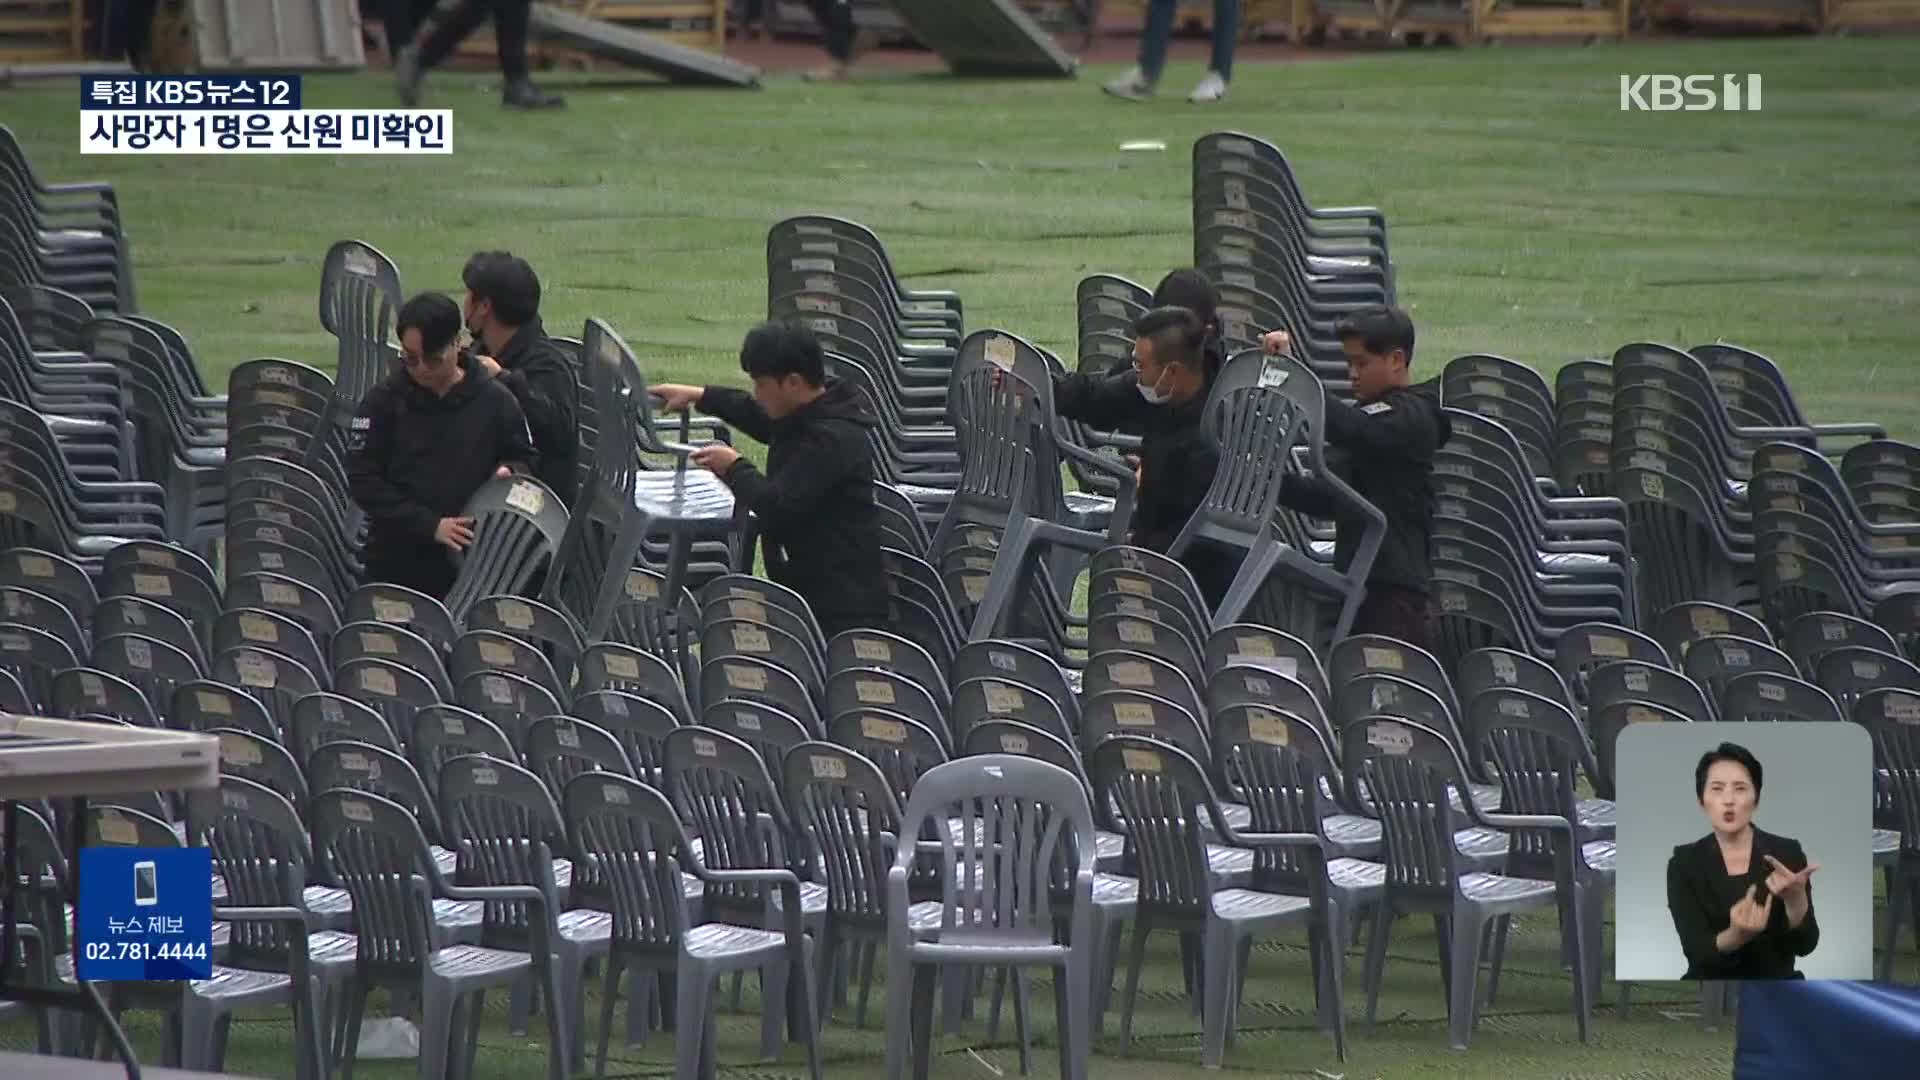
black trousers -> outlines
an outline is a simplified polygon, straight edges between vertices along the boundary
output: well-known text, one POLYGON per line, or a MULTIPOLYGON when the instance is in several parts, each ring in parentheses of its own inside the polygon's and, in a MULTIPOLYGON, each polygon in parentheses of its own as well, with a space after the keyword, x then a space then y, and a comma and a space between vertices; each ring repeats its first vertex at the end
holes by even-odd
MULTIPOLYGON (((823 30, 827 52, 834 60, 844 62, 850 60, 855 32, 855 21, 849 0, 805 0, 823 30)), ((752 23, 764 20, 766 6, 772 0, 747 0, 743 22, 752 23)))
POLYGON ((447 550, 436 544, 430 547, 410 548, 402 550, 368 550, 363 553, 365 582, 399 585, 438 599, 444 599, 457 579, 457 570, 447 550))
POLYGON ((1351 635, 1374 634, 1393 638, 1428 651, 1432 651, 1432 638, 1428 609, 1428 596, 1424 591, 1392 586, 1370 586, 1351 628, 1351 635))
MULTIPOLYGON (((528 28, 532 0, 457 0, 421 45, 419 60, 422 71, 435 66, 449 57, 462 41, 490 17, 493 21, 501 71, 510 80, 526 79, 529 74, 528 51, 528 28)), ((386 21, 389 48, 395 51, 413 42, 421 24, 436 6, 436 0, 388 0, 386 21)))

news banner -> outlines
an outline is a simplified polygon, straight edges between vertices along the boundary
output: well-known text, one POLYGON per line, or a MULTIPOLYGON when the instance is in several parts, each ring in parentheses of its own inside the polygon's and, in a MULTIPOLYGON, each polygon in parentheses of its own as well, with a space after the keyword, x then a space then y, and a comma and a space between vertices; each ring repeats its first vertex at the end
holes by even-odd
POLYGON ((305 109, 299 76, 249 74, 196 76, 100 75, 81 79, 80 141, 82 154, 357 154, 452 154, 452 109, 305 109))

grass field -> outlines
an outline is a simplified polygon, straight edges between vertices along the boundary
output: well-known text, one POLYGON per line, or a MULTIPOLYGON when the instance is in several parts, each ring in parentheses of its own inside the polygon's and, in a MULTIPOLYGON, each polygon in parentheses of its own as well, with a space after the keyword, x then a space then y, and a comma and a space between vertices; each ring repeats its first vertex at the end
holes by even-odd
MULTIPOLYGON (((1148 281, 1191 258, 1187 150, 1195 136, 1231 127, 1272 139, 1289 153, 1315 203, 1383 207, 1426 370, 1463 351, 1497 352, 1547 369, 1639 339, 1689 346, 1724 337, 1779 359, 1817 419, 1881 418, 1899 436, 1920 438, 1920 186, 1920 75, 1913 38, 1668 43, 1583 49, 1425 50, 1242 68, 1223 106, 1194 109, 1177 95, 1140 107, 1104 100, 1102 67, 1068 83, 963 83, 915 74, 876 74, 841 88, 774 79, 762 93, 668 90, 638 83, 554 84, 572 96, 564 115, 532 117, 499 111, 494 78, 437 74, 428 103, 456 109, 456 155, 436 158, 80 158, 73 84, 8 90, 0 107, 48 179, 112 179, 134 234, 142 308, 185 332, 213 378, 243 359, 276 355, 331 366, 332 344, 315 317, 320 255, 336 238, 364 238, 396 259, 410 289, 457 289, 460 264, 476 248, 509 248, 530 258, 546 280, 549 330, 573 334, 587 315, 610 319, 656 378, 732 380, 739 336, 764 310, 763 236, 772 222, 796 212, 834 212, 872 225, 914 284, 962 291, 971 327, 1000 326, 1072 355, 1073 285, 1087 272, 1114 271, 1148 281), (1763 113, 1621 113, 1616 76, 1644 72, 1762 72, 1767 86, 1763 113), (1164 139, 1165 154, 1119 154, 1128 139, 1164 139)), ((1268 1075, 1367 1078, 1725 1077, 1732 1039, 1666 1014, 1691 1007, 1688 987, 1644 989, 1627 1017, 1600 1009, 1589 1045, 1577 1042, 1548 921, 1518 927, 1499 1004, 1484 1016, 1469 1054, 1449 1052, 1431 929, 1396 936, 1377 1034, 1358 1034, 1344 1066, 1314 1027, 1303 943, 1292 940, 1258 952, 1230 1070, 1268 1075)), ((1095 1077, 1199 1077, 1197 1020, 1186 1015, 1169 941, 1154 950, 1131 1059, 1100 1043, 1095 1077)), ((942 1044, 936 1076, 984 1080, 1017 1067, 1008 1032, 989 1047, 978 1024, 942 1044)), ((230 1070, 290 1077, 288 1026, 270 1017, 235 1025, 230 1070)), ((476 1078, 542 1076, 539 1046, 505 1032, 496 999, 476 1078)), ((859 1080, 882 1075, 879 1034, 854 1032, 847 1015, 828 1033, 829 1076, 859 1080)), ((376 107, 391 101, 386 80, 372 74, 308 79, 309 105, 376 107)), ((753 1066, 754 1020, 723 1015, 720 1055, 733 1077, 799 1076, 795 1065, 753 1066)), ((672 1046, 620 1052, 615 1075, 669 1075, 672 1046)), ((1051 1019, 1042 1013, 1036 1075, 1051 1075, 1051 1019)), ((1362 1013, 1358 951, 1349 961, 1349 1015, 1362 1013)), ((410 1062, 366 1065, 373 1078, 412 1076, 410 1062)), ((158 1029, 142 1018, 134 1029, 149 1048, 158 1029)), ((20 1045, 24 1031, 0 1027, 0 1045, 20 1045)), ((1170 92, 1199 73, 1176 68, 1170 92)))

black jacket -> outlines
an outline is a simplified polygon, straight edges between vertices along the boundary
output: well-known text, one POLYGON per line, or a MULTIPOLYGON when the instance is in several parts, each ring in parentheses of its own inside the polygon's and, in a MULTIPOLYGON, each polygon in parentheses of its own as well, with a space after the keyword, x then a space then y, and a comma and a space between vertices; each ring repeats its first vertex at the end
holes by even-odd
MULTIPOLYGON (((1434 489, 1432 477, 1435 454, 1451 435, 1451 424, 1440 410, 1436 384, 1431 382, 1389 391, 1375 402, 1351 405, 1327 395, 1325 431, 1328 464, 1342 479, 1386 516, 1387 532, 1368 578, 1369 587, 1401 588, 1427 594, 1432 573, 1429 548, 1433 527, 1434 489)), ((1333 517, 1336 529, 1335 567, 1343 570, 1350 566, 1367 523, 1362 517, 1340 514, 1330 486, 1314 478, 1291 473, 1284 481, 1280 500, 1289 507, 1317 517, 1333 517)))
POLYGON ((576 419, 578 387, 572 366, 561 348, 549 339, 538 317, 519 328, 494 358, 502 369, 496 379, 514 394, 527 421, 539 459, 536 475, 571 508, 577 492, 578 429, 576 419))
POLYGON ((743 457, 724 476, 737 501, 757 516, 768 575, 805 598, 828 636, 846 629, 879 627, 885 620, 889 604, 880 552, 882 546, 868 429, 877 422, 845 384, 832 380, 818 400, 780 419, 772 420, 748 392, 722 387, 705 387, 699 409, 770 447, 764 473, 743 457))
POLYGON ((1818 944, 1819 932, 1809 883, 1807 915, 1798 928, 1790 928, 1784 902, 1775 898, 1767 928, 1735 952, 1725 955, 1716 948, 1714 939, 1730 925, 1731 907, 1755 885, 1763 886, 1772 871, 1764 856, 1771 855, 1795 873, 1807 867, 1807 859, 1798 841, 1754 828, 1748 873, 1737 878, 1728 875, 1714 834, 1674 848, 1667 870, 1667 896, 1670 913, 1688 963, 1685 980, 1804 977, 1795 972, 1795 958, 1810 954, 1818 944))
POLYGON ((439 519, 458 515, 470 497, 504 464, 519 474, 531 473, 537 460, 528 426, 513 394, 469 357, 461 357, 466 376, 442 398, 419 386, 403 370, 367 392, 349 428, 347 469, 351 496, 367 515, 369 528, 365 554, 370 578, 417 587, 450 580, 448 551, 433 539, 439 519))
POLYGON ((1185 403, 1150 404, 1141 396, 1136 375, 1130 366, 1110 376, 1077 374, 1054 380, 1055 411, 1062 417, 1086 423, 1097 429, 1137 432, 1141 435, 1141 478, 1132 522, 1133 544, 1164 553, 1205 498, 1220 460, 1217 451, 1200 431, 1206 396, 1204 390, 1185 403))

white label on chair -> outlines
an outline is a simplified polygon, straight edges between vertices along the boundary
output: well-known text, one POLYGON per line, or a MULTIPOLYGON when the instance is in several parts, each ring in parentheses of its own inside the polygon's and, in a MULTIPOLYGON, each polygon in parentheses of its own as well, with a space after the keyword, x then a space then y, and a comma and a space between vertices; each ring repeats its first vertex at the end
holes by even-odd
POLYGON ((577 749, 581 746, 578 731, 570 724, 555 725, 555 737, 559 745, 571 749, 577 749))
POLYGON ((543 510, 545 502, 545 494, 536 483, 522 481, 513 485, 505 500, 507 506, 530 515, 537 515, 543 510))
POLYGON ((796 307, 800 310, 822 312, 834 315, 840 315, 845 314, 840 303, 836 300, 807 296, 800 296, 794 300, 796 307))
POLYGON ((1271 640, 1262 636, 1240 636, 1235 638, 1235 653, 1228 658, 1229 664, 1253 663, 1256 658, 1273 658, 1276 654, 1271 640))
POLYGON ((816 778, 823 779, 846 780, 847 773, 844 761, 836 757, 821 755, 810 755, 810 773, 816 778))
POLYGON ((329 724, 340 724, 344 722, 344 711, 340 700, 332 697, 322 697, 319 703, 322 720, 329 724))
POLYGON ((966 534, 968 544, 973 546, 982 547, 992 550, 997 550, 1001 542, 1001 537, 998 532, 988 529, 970 529, 966 534))
POLYGON ((1264 361, 1256 385, 1262 389, 1276 389, 1284 386, 1291 374, 1290 368, 1280 358, 1270 358, 1264 361))
POLYGON ((1716 385, 1736 390, 1744 390, 1747 386, 1747 381, 1745 373, 1739 370, 1719 369, 1712 372, 1711 376, 1716 385))
POLYGON ((1153 595, 1152 583, 1149 579, 1130 575, 1117 575, 1112 580, 1118 592, 1134 596, 1145 596, 1149 597, 1153 595))
POLYGON ((891 683, 879 680, 869 680, 863 679, 855 681, 856 698, 864 704, 892 705, 896 703, 896 691, 891 683))
MULTIPOLYGON (((829 276, 808 276, 803 278, 803 290, 814 292, 841 293, 841 282, 837 278, 829 276)), ((831 269, 831 265, 827 269, 831 269)))
POLYGON ((1498 398, 1506 398, 1508 394, 1505 383, 1496 379, 1474 379, 1469 381, 1469 392, 1473 394, 1490 396, 1498 398))
POLYGON ((414 609, 409 601, 375 597, 372 601, 373 614, 376 621, 388 623, 411 623, 414 618, 414 609))
POLYGON ((125 654, 127 663, 132 667, 145 671, 151 671, 153 664, 152 650, 147 642, 135 640, 127 640, 125 644, 125 654))
POLYGON ((1108 665, 1108 676, 1118 686, 1138 688, 1154 686, 1154 678, 1152 670, 1146 663, 1135 661, 1125 661, 1108 665))
POLYGON ((735 726, 744 731, 761 732, 763 728, 760 716, 756 713, 744 710, 736 710, 733 714, 735 726))
POLYGON ((769 602, 769 595, 764 590, 743 587, 738 585, 728 585, 727 597, 749 600, 759 604, 765 604, 769 602))
POLYGON ((718 757, 718 745, 713 739, 697 737, 690 740, 696 756, 707 757, 718 757))
POLYGON ((1251 163, 1237 158, 1228 157, 1217 160, 1214 164, 1218 171, 1239 174, 1247 174, 1251 172, 1251 163))
POLYGON ((1269 698, 1273 696, 1273 686, 1266 678, 1258 676, 1243 676, 1242 684, 1246 692, 1264 698, 1269 698))
POLYGON ((983 694, 989 716, 1018 716, 1024 713, 1026 706, 1025 694, 1020 688, 1004 683, 990 681, 983 684, 983 694))
POLYGON ((343 800, 340 805, 343 816, 350 820, 365 823, 371 823, 374 819, 372 807, 368 804, 355 800, 343 800))
POLYGON ((1635 452, 1628 457, 1628 466, 1661 473, 1667 473, 1667 459, 1657 454, 1648 452, 1635 452))
POLYGON ((1004 370, 1011 371, 1015 363, 1017 348, 1012 338, 998 335, 987 338, 984 344, 984 357, 986 361, 1004 370))
POLYGON ((504 679, 494 676, 489 676, 482 679, 484 692, 489 702, 496 705, 509 706, 514 703, 514 695, 512 686, 504 679))
POLYGON ((988 656, 989 665, 998 670, 1011 673, 1018 671, 1018 658, 1016 654, 989 651, 988 656))
POLYGON ((470 775, 474 783, 481 786, 499 786, 499 775, 496 769, 489 767, 481 767, 473 770, 470 775))
POLYGON ((634 680, 640 678, 640 664, 637 658, 615 652, 602 653, 605 670, 611 678, 634 680))
POLYGON ((1501 715, 1525 719, 1531 717, 1530 707, 1525 700, 1510 698, 1503 698, 1499 703, 1498 710, 1501 715))
POLYGON ((982 574, 969 574, 961 578, 962 590, 968 601, 973 604, 979 604, 983 602, 990 582, 990 576, 982 574))
POLYGON ((907 729, 904 724, 878 717, 864 716, 861 720, 861 730, 865 737, 879 741, 896 744, 904 744, 907 740, 907 729))
POLYGON ((1397 706, 1400 701, 1400 695, 1398 687, 1385 684, 1376 684, 1370 690, 1370 709, 1379 710, 1397 706))
POLYGON ((962 558, 962 569, 988 574, 993 570, 994 562, 992 558, 974 556, 962 558))
POLYGON ((1439 591, 1439 599, 1442 612, 1450 613, 1468 611, 1470 606, 1467 595, 1455 590, 1443 590, 1439 591))
POLYGON ((359 634, 363 652, 376 655, 397 656, 399 652, 398 639, 391 634, 367 631, 359 634))
POLYGON ((1751 652, 1743 646, 1723 644, 1720 650, 1724 664, 1729 667, 1744 667, 1751 666, 1752 661, 1751 652))
POLYGON ((11 513, 17 512, 18 506, 18 499, 14 492, 6 491, 0 491, 0 512, 11 513))
POLYGON ((1283 747, 1289 745, 1290 733, 1288 726, 1282 718, 1264 710, 1250 709, 1248 713, 1248 728, 1249 738, 1256 742, 1283 747))
POLYGON ((119 846, 136 846, 139 842, 138 828, 132 821, 113 809, 102 809, 97 818, 99 838, 106 843, 119 846))
POLYGON ((82 693, 97 704, 105 705, 107 700, 104 683, 98 675, 83 672, 80 679, 82 693))
POLYGON ((279 640, 279 626, 271 620, 257 615, 241 614, 238 619, 238 623, 241 635, 245 640, 266 644, 277 644, 279 640))
POLYGON ((276 552, 260 552, 258 556, 260 566, 264 569, 272 571, 278 571, 286 569, 285 557, 281 554, 276 552))
POLYGON ((1840 620, 1830 619, 1822 619, 1819 623, 1822 639, 1828 642, 1835 642, 1844 641, 1848 635, 1848 625, 1840 620))
POLYGON ((1231 209, 1244 210, 1248 208, 1246 185, 1244 180, 1235 178, 1228 178, 1222 180, 1221 187, 1224 200, 1231 209))
POLYGON ((1863 679, 1878 679, 1882 677, 1884 670, 1884 666, 1878 662, 1870 660, 1855 660, 1850 664, 1855 677, 1863 679))
POLYGON ((1758 685, 1758 694, 1763 699, 1774 702, 1784 702, 1787 697, 1787 691, 1783 685, 1763 679, 1758 685))
POLYGON ((729 664, 722 666, 727 684, 734 689, 762 692, 766 690, 766 673, 760 669, 729 664))
POLYGON ((836 336, 840 336, 840 329, 838 320, 828 317, 822 317, 805 320, 804 325, 815 333, 836 336))
POLYGON ((257 688, 272 688, 277 686, 277 666, 269 659, 257 653, 249 651, 240 653, 235 657, 234 666, 242 686, 257 688))
POLYGON ((1640 477, 1640 483, 1642 492, 1646 497, 1654 499, 1664 499, 1665 495, 1664 486, 1664 479, 1660 475, 1649 473, 1643 473, 1640 477))
POLYGON ((1148 750, 1124 749, 1122 753, 1124 766, 1130 770, 1142 772, 1159 773, 1163 770, 1161 757, 1158 753, 1148 750))
POLYGON ((1404 756, 1411 752, 1413 745, 1413 736, 1410 730, 1399 724, 1387 722, 1377 722, 1368 725, 1367 740, 1370 745, 1389 754, 1404 756))
POLYGON ((298 607, 300 603, 300 593, 297 587, 273 582, 262 582, 261 587, 262 600, 270 606, 292 608, 298 607))
POLYGON ((1631 657, 1631 646, 1627 639, 1612 635, 1596 635, 1590 638, 1590 650, 1596 657, 1627 658, 1631 657))
POLYGON ((1000 735, 1000 743, 1004 752, 1014 754, 1025 754, 1029 752, 1029 738, 1023 735, 1010 733, 1000 735))
POLYGON ((610 694, 602 699, 604 708, 607 714, 617 717, 624 718, 629 716, 629 711, 624 698, 618 694, 610 694))
POLYGON ((1156 721, 1153 706, 1147 703, 1137 703, 1121 702, 1113 704, 1113 714, 1116 724, 1123 726, 1153 726, 1156 721))
POLYGON ((1650 450, 1665 454, 1672 452, 1669 440, 1663 435, 1654 432, 1642 430, 1634 430, 1635 445, 1641 449, 1650 450))
POLYGON ((1626 686, 1631 692, 1644 693, 1649 691, 1651 681, 1647 671, 1640 668, 1630 668, 1622 674, 1626 686))
POLYGON ((512 600, 504 600, 497 603, 496 612, 501 624, 516 630, 531 630, 535 624, 533 609, 524 603, 512 600))
POLYGON ((163 549, 142 548, 136 554, 136 561, 144 565, 161 567, 171 569, 176 568, 178 564, 173 552, 163 549))
POLYGON ((660 582, 649 575, 635 570, 629 574, 626 583, 626 594, 631 599, 648 601, 657 600, 660 594, 660 582))
POLYGON ((1908 470, 1902 469, 1881 470, 1877 469, 1871 472, 1871 481, 1879 483, 1904 484, 1910 483, 1911 474, 1908 470))
POLYGON ((1151 624, 1135 620, 1123 620, 1118 623, 1117 630, 1122 643, 1133 645, 1152 645, 1156 643, 1156 636, 1151 624))
POLYGON ((1518 668, 1511 657, 1496 654, 1490 658, 1493 675, 1496 681, 1504 685, 1514 685, 1518 680, 1518 668))
POLYGON ((630 805, 629 792, 623 787, 612 784, 605 784, 602 789, 603 800, 609 804, 616 805, 630 805))
POLYGON ((491 667, 510 667, 515 663, 516 655, 511 645, 503 642, 484 639, 478 642, 478 650, 482 662, 491 667))
POLYGON ((221 758, 223 762, 238 765, 258 765, 262 763, 263 756, 258 746, 251 741, 236 734, 227 733, 219 736, 221 758))
POLYGON ((366 691, 383 697, 392 697, 397 695, 397 684, 392 672, 376 667, 364 667, 360 673, 360 686, 366 691))
POLYGON ((1405 671, 1405 659, 1400 650, 1391 648, 1363 647, 1363 663, 1367 669, 1378 671, 1405 671))
POLYGON ((1920 700, 1903 694, 1890 694, 1885 696, 1883 710, 1886 718, 1904 724, 1920 724, 1920 700))
POLYGON ((892 660, 892 651, 888 643, 879 639, 856 638, 852 643, 856 659, 889 664, 892 660))
POLYGON ((371 772, 371 763, 363 754, 355 752, 344 752, 339 755, 339 761, 342 767, 353 772, 366 773, 371 772))
POLYGON ((196 700, 201 711, 210 714, 222 716, 232 716, 232 705, 225 695, 219 692, 201 691, 196 691, 196 700))
POLYGON ((341 264, 344 270, 353 275, 364 277, 375 277, 378 273, 378 264, 369 253, 356 249, 347 249, 342 252, 341 264))
POLYGON ((143 597, 168 597, 172 596, 170 579, 163 575, 155 575, 134 573, 132 577, 133 590, 136 595, 143 597))
POLYGON ((441 725, 444 733, 452 736, 463 737, 467 734, 467 726, 463 717, 452 714, 443 714, 441 725))
POLYGON ((1796 580, 1803 576, 1804 570, 1798 559, 1788 555, 1779 555, 1776 560, 1776 574, 1782 581, 1789 581, 1796 580))
POLYGON ((1157 613, 1146 602, 1138 598, 1128 597, 1117 601, 1117 611, 1122 614, 1146 617, 1150 617, 1157 613))
POLYGON ((1213 225, 1252 231, 1256 228, 1251 215, 1244 212, 1229 210, 1216 210, 1211 217, 1213 225))
POLYGON ((767 608, 763 603, 749 599, 729 599, 727 606, 730 617, 737 619, 763 624, 771 622, 767 608))
POLYGON ((1727 634, 1732 627, 1724 612, 1712 609, 1691 609, 1690 614, 1690 621, 1695 633, 1701 636, 1727 634))

